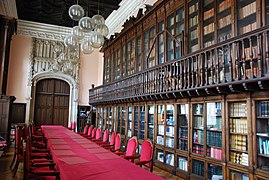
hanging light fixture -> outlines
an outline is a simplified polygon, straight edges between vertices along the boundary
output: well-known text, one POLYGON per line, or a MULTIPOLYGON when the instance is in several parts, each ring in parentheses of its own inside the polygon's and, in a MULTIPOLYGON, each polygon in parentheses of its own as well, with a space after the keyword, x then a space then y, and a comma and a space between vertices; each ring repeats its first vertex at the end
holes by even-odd
MULTIPOLYGON (((98 14, 94 15, 92 18, 88 17, 88 13, 89 9, 88 9, 86 17, 82 17, 84 16, 84 10, 80 5, 79 7, 78 2, 77 0, 77 4, 70 7, 68 12, 71 19, 75 21, 79 21, 77 26, 73 27, 71 33, 71 35, 66 36, 64 42, 65 46, 71 50, 71 51, 79 49, 78 48, 80 43, 80 45, 81 51, 85 54, 89 54, 93 52, 95 47, 96 48, 100 48, 104 43, 104 37, 106 37, 109 33, 109 29, 105 24, 105 20, 103 16, 99 15, 99 0, 98 3, 98 14)), ((88 6, 89 8, 89 3, 88 6)))

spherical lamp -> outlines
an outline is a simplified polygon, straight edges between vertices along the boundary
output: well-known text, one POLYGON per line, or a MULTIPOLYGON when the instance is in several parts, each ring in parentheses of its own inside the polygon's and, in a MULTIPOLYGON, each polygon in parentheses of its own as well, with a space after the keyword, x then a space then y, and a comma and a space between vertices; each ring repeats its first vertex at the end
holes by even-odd
POLYGON ((78 40, 82 40, 84 37, 84 32, 80 30, 82 29, 79 28, 79 26, 74 26, 72 29, 71 34, 75 35, 76 36, 78 40))
POLYGON ((71 19, 75 21, 79 21, 84 15, 84 10, 81 6, 76 4, 77 5, 73 5, 70 7, 68 12, 71 19))
POLYGON ((80 19, 79 22, 79 26, 81 30, 82 31, 87 33, 91 31, 94 27, 94 23, 93 19, 92 19, 89 17, 84 17, 80 19))
POLYGON ((66 36, 64 40, 64 42, 65 46, 71 50, 73 50, 77 49, 79 42, 78 44, 78 40, 76 36, 72 34, 67 36, 66 36))
POLYGON ((108 35, 109 31, 108 27, 104 24, 98 24, 97 26, 96 24, 94 31, 101 34, 101 35, 106 36, 108 35))
POLYGON ((95 32, 91 35, 90 40, 91 38, 92 47, 96 48, 100 48, 104 43, 104 36, 99 33, 95 32))
POLYGON ((95 15, 91 18, 93 19, 95 24, 97 25, 100 24, 104 24, 105 22, 104 18, 100 15, 98 14, 96 15, 95 15))
POLYGON ((85 54, 91 54, 94 50, 94 49, 91 44, 92 43, 90 39, 91 38, 87 38, 83 40, 81 44, 81 51, 85 54))

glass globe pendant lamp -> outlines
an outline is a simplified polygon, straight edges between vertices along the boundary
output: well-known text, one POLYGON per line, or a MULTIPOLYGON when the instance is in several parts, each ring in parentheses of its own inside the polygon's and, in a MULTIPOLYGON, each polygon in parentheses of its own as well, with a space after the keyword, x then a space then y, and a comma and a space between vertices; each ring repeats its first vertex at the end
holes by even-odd
POLYGON ((88 33, 93 30, 94 26, 94 22, 92 18, 88 17, 84 17, 80 19, 79 22, 79 26, 81 30, 82 31, 88 33))
POLYGON ((71 35, 66 36, 64 40, 64 42, 65 46, 71 50, 76 50, 78 46, 79 43, 77 37, 75 35, 71 34, 71 35))
POLYGON ((97 26, 96 24, 94 31, 101 34, 101 35, 106 36, 108 35, 109 31, 108 27, 104 24, 98 24, 97 26))
POLYGON ((91 35, 90 40, 91 38, 92 47, 96 48, 100 48, 104 43, 104 36, 99 33, 95 32, 91 35))
POLYGON ((72 29, 71 34, 75 35, 79 41, 83 39, 85 35, 83 31, 80 31, 82 30, 78 27, 80 26, 74 26, 72 29))
POLYGON ((98 14, 96 16, 95 14, 92 18, 93 20, 96 25, 100 24, 104 24, 105 22, 105 21, 104 17, 98 14))
POLYGON ((70 7, 68 12, 71 19, 75 21, 79 21, 84 15, 84 10, 80 5, 76 4, 77 5, 73 5, 70 7))
POLYGON ((87 38, 83 40, 81 44, 81 51, 85 54, 91 54, 94 50, 94 49, 91 44, 93 43, 91 42, 90 38, 87 38))

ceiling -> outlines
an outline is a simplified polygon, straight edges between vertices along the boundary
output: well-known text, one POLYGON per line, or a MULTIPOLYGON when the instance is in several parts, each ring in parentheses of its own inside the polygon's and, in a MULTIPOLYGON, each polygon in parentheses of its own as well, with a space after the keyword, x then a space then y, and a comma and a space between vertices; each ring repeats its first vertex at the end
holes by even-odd
MULTIPOLYGON (((69 17, 68 12, 69 7, 75 4, 77 4, 77 0, 16 0, 16 2, 18 17, 20 19, 37 22, 51 24, 69 27, 72 27, 78 23, 74 21, 69 17)), ((106 19, 114 9, 115 10, 119 8, 119 4, 122 0, 78 0, 78 4, 82 6, 86 14, 87 11, 89 18, 96 14, 98 14, 98 9, 100 14, 106 19)))

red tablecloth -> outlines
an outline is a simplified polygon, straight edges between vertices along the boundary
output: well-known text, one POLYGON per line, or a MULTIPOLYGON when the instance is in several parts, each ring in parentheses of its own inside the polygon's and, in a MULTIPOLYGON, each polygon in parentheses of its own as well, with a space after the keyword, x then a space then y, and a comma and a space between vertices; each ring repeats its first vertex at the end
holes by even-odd
POLYGON ((162 178, 132 163, 99 146, 85 138, 73 132, 62 126, 42 126, 43 131, 48 139, 48 145, 51 151, 53 158, 56 163, 56 169, 60 171, 61 180, 79 180, 98 179, 103 180, 107 179, 112 180, 122 180, 135 179, 139 180, 144 179, 150 180, 157 179, 162 179, 162 178))

